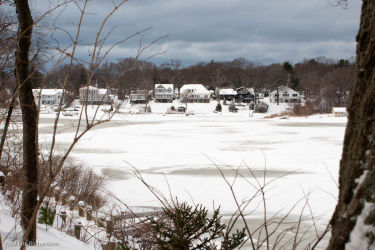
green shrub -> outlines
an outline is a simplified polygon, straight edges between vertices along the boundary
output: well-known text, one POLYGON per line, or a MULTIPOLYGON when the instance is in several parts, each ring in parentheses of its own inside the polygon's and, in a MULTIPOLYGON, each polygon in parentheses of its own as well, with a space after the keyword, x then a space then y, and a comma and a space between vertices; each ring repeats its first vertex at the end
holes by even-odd
POLYGON ((151 237, 150 237, 154 245, 161 249, 233 249, 239 246, 243 241, 245 237, 245 229, 240 230, 230 235, 225 234, 226 225, 221 222, 221 217, 219 214, 219 209, 216 209, 211 217, 209 217, 207 209, 201 205, 192 206, 185 203, 179 203, 177 199, 170 207, 164 207, 160 217, 150 219, 151 237))
POLYGON ((215 111, 218 112, 222 112, 222 107, 220 103, 220 101, 216 106, 215 111))
POLYGON ((47 225, 51 226, 53 225, 56 213, 56 211, 54 208, 53 210, 49 207, 49 203, 47 201, 45 202, 44 202, 43 206, 41 206, 39 214, 38 223, 47 225))

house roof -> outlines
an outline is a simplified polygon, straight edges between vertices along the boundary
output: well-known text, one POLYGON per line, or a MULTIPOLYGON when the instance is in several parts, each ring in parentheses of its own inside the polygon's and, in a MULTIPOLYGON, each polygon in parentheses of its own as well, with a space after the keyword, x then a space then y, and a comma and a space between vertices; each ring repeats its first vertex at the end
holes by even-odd
POLYGON ((340 112, 346 113, 346 108, 344 107, 333 107, 332 110, 332 112, 339 112, 342 113, 340 112))
POLYGON ((99 89, 98 90, 98 94, 103 95, 105 95, 106 94, 108 90, 103 88, 99 89))
POLYGON ((33 89, 33 93, 35 94, 39 94, 41 90, 42 94, 43 95, 52 95, 61 94, 63 91, 63 89, 33 89))
POLYGON ((182 86, 180 92, 183 93, 189 89, 191 89, 194 91, 192 92, 203 94, 210 94, 210 92, 201 84, 186 84, 182 86))
POLYGON ((160 87, 160 86, 164 88, 165 89, 171 88, 169 89, 173 90, 173 84, 155 84, 155 89, 160 87))
POLYGON ((219 94, 222 95, 237 95, 237 91, 227 88, 229 89, 220 89, 219 94))
POLYGON ((255 94, 254 89, 255 88, 248 88, 243 86, 241 87, 240 87, 236 89, 237 93, 242 93, 240 92, 245 91, 253 95, 255 94))
MULTIPOLYGON (((290 93, 294 93, 299 94, 298 92, 284 85, 282 85, 278 87, 278 91, 281 93, 287 92, 290 93)), ((277 92, 277 90, 276 90, 275 90, 270 93, 272 94, 277 92)))
MULTIPOLYGON (((89 86, 89 90, 96 90, 99 89, 93 86, 89 86)), ((87 89, 87 86, 84 86, 79 89, 79 90, 86 89, 87 89)))

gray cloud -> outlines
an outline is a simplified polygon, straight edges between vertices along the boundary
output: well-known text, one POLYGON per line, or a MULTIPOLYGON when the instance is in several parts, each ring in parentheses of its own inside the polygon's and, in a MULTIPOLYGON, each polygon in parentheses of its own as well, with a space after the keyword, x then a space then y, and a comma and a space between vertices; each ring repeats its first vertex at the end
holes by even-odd
MULTIPOLYGON (((184 64, 190 64, 198 61, 219 60, 230 60, 240 56, 255 62, 265 63, 280 62, 287 60, 295 62, 307 58, 322 56, 337 58, 347 58, 355 55, 355 46, 354 37, 358 29, 361 1, 352 1, 348 9, 333 6, 328 0, 233 0, 229 1, 219 0, 130 0, 110 18, 106 32, 111 27, 116 27, 107 41, 107 45, 119 40, 128 35, 153 25, 152 30, 143 35, 144 44, 165 34, 169 34, 168 38, 162 40, 145 54, 143 58, 166 49, 167 53, 155 57, 151 60, 158 63, 175 58, 181 59, 184 64)), ((88 9, 89 15, 85 16, 80 42, 87 43, 93 40, 102 19, 110 10, 112 6, 109 1, 93 0, 90 4, 88 9)), ((113 59, 136 55, 139 37, 121 45, 115 49, 109 59, 113 59)), ((77 23, 79 12, 71 6, 66 9, 58 21, 58 25, 72 31, 76 28, 72 23, 77 23)), ((79 48, 79 54, 86 58, 89 50, 87 46, 79 48)), ((62 42, 67 42, 66 36, 60 32, 55 35, 62 42)), ((34 8, 40 8, 39 4, 45 0, 34 3, 34 8)))

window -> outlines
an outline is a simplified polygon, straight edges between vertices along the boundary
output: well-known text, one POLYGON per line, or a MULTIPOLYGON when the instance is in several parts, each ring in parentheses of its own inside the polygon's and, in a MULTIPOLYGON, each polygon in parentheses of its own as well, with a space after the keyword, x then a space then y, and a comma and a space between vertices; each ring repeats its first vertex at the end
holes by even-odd
POLYGON ((289 97, 289 94, 288 93, 284 93, 283 96, 284 97, 289 97))
POLYGON ((297 97, 299 95, 297 94, 292 94, 293 97, 297 97))

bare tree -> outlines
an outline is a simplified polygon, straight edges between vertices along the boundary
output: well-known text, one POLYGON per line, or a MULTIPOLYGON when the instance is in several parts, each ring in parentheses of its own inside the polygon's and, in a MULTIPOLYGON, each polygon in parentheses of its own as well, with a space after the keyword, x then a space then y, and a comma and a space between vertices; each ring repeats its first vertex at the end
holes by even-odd
MULTIPOLYGON (((48 149, 48 155, 41 157, 42 163, 50 168, 49 178, 38 193, 38 182, 37 178, 38 170, 37 166, 38 162, 37 154, 38 144, 37 132, 38 112, 32 93, 31 78, 37 69, 30 73, 29 52, 33 22, 27 1, 15 1, 19 17, 19 22, 20 26, 16 69, 20 100, 23 110, 23 127, 24 131, 23 138, 24 147, 23 152, 23 162, 26 176, 22 210, 22 223, 24 231, 22 241, 33 243, 36 241, 36 230, 35 223, 38 211, 46 196, 50 193, 50 189, 54 181, 62 169, 67 158, 78 141, 90 130, 101 123, 110 121, 120 106, 118 106, 100 117, 100 104, 96 107, 93 114, 88 115, 88 102, 86 93, 86 100, 80 113, 72 142, 61 156, 56 159, 56 135, 58 132, 57 128, 59 121, 61 109, 68 84, 68 80, 73 66, 73 62, 80 61, 75 55, 76 50, 79 45, 79 40, 83 17, 87 14, 87 4, 89 0, 81 1, 69 0, 58 4, 52 9, 56 9, 71 2, 79 9, 80 13, 76 34, 73 36, 69 35, 72 40, 72 45, 66 48, 62 48, 57 45, 56 50, 60 52, 55 63, 51 68, 51 72, 62 62, 66 59, 70 59, 61 84, 63 91, 60 102, 53 129, 51 146, 48 149), (27 136, 25 133, 25 129, 29 129, 27 136), (33 194, 32 199, 26 194, 33 194), (27 158, 32 156, 36 156, 32 159, 27 158), (30 146, 30 142, 35 144, 30 146), (25 215, 23 211, 27 212, 25 215)), ((112 44, 109 48, 104 49, 104 45, 110 33, 103 35, 104 31, 104 27, 109 19, 127 0, 122 0, 117 3, 113 2, 113 7, 110 12, 106 15, 101 23, 92 46, 92 56, 87 68, 87 77, 84 85, 88 90, 93 81, 94 75, 106 56, 110 53, 113 48, 122 43, 138 35, 142 34, 151 28, 145 29, 128 36, 116 43, 112 44)), ((145 45, 144 46, 141 39, 136 58, 137 60, 143 52, 163 37, 159 38, 145 45)), ((48 71, 40 85, 44 88, 50 72, 48 71)), ((26 245, 22 245, 21 249, 25 249, 26 245)), ((40 105, 40 96, 38 101, 40 105)))
POLYGON ((176 60, 171 60, 170 64, 171 66, 171 67, 175 73, 175 75, 173 79, 172 78, 172 83, 173 83, 175 88, 177 88, 178 92, 178 96, 180 96, 180 88, 182 87, 181 70, 181 61, 178 59, 174 59, 176 60))
POLYGON ((17 85, 19 89, 19 96, 22 113, 23 133, 23 159, 24 183, 21 214, 21 223, 24 230, 29 227, 30 228, 30 232, 25 240, 32 243, 36 242, 36 220, 32 218, 33 211, 35 210, 37 202, 38 190, 38 170, 37 147, 37 110, 32 91, 32 86, 29 69, 30 65, 29 60, 29 55, 32 33, 33 21, 28 3, 28 1, 14 0, 16 7, 19 26, 18 27, 18 31, 16 57, 16 73, 17 85))

